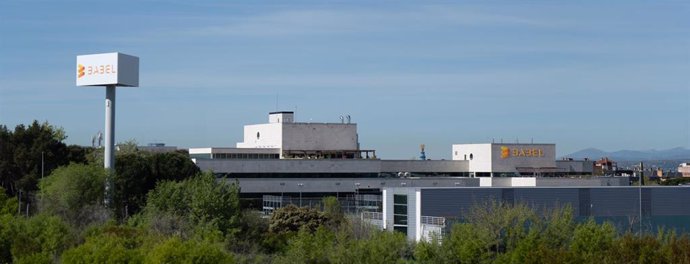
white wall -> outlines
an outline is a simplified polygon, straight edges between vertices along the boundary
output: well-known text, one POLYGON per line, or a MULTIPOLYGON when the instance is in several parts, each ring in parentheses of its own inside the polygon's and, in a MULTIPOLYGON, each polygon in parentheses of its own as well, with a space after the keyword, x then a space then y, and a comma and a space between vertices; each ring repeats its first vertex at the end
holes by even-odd
POLYGON ((455 144, 452 146, 453 156, 453 160, 468 160, 468 168, 470 173, 475 172, 491 172, 492 167, 492 163, 491 144, 455 144))
POLYGON ((555 144, 503 144, 488 143, 484 144, 454 144, 452 148, 453 160, 468 160, 468 168, 470 173, 477 172, 500 172, 517 173, 516 167, 551 168, 556 168, 555 153, 555 144), (502 147, 506 147, 509 155, 503 157, 502 152, 502 147), (524 153, 524 156, 514 154, 515 149, 519 154, 524 153), (533 150, 537 154, 531 154, 533 150))
POLYGON ((382 192, 383 194, 382 200, 383 204, 383 213, 384 227, 387 231, 394 232, 394 195, 407 195, 407 238, 410 240, 420 240, 422 233, 418 231, 420 227, 420 216, 421 212, 420 208, 421 204, 420 188, 384 188, 382 192))
POLYGON ((282 129, 283 123, 270 123, 268 124, 264 124, 248 125, 244 126, 244 141, 236 143, 237 148, 281 148, 282 142, 282 129), (257 133, 259 133, 259 137, 257 137, 257 133))

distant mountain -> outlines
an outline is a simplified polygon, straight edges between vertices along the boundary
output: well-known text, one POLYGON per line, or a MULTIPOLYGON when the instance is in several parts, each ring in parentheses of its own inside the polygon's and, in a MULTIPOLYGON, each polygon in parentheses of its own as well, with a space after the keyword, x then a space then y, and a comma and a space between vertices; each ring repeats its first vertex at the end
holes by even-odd
POLYGON ((657 160, 690 160, 690 149, 679 147, 665 150, 648 150, 644 151, 630 150, 624 150, 609 152, 604 151, 594 148, 588 148, 563 156, 570 158, 579 159, 588 158, 594 160, 604 157, 608 157, 611 159, 618 161, 634 161, 657 160))

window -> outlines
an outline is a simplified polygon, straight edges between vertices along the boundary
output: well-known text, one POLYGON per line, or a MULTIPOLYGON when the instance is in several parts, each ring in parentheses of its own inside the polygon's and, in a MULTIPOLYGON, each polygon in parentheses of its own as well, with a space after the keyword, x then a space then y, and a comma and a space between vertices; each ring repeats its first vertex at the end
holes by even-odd
POLYGON ((257 132, 256 136, 258 141, 259 138, 260 140, 260 132, 257 132))
POLYGON ((394 205, 393 226, 394 230, 407 234, 408 215, 407 212, 408 199, 407 195, 394 195, 393 204, 394 205))
POLYGON ((472 159, 473 161, 473 154, 471 153, 469 157, 471 161, 472 159))

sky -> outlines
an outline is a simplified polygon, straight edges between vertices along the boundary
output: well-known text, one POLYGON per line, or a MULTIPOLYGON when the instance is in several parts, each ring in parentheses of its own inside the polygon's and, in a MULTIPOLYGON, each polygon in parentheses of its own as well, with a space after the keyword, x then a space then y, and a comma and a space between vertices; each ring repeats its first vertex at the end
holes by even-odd
POLYGON ((407 159, 419 156, 419 144, 426 144, 428 159, 451 159, 451 145, 460 143, 515 142, 555 143, 559 157, 589 147, 612 151, 624 149, 639 150, 690 147, 690 2, 682 1, 338 1, 255 1, 0 1, 0 123, 11 128, 37 120, 65 128, 68 144, 91 145, 91 137, 104 128, 104 87, 75 87, 76 55, 118 51, 140 57, 140 88, 117 87, 116 142, 134 139, 141 144, 160 142, 179 147, 231 147, 242 140, 243 125, 267 122, 268 111, 295 111, 296 121, 339 122, 340 115, 350 115, 357 126, 362 149, 376 149, 380 158, 407 159))

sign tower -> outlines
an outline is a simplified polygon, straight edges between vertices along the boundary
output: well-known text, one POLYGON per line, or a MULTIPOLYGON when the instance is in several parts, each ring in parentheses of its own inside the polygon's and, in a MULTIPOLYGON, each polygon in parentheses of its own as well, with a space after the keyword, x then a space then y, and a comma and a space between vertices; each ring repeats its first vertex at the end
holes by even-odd
POLYGON ((104 167, 108 172, 105 188, 105 201, 106 208, 110 206, 112 201, 113 179, 114 168, 115 134, 115 108, 116 86, 133 87, 139 87, 139 58, 134 56, 124 54, 116 52, 114 53, 108 53, 84 55, 77 56, 76 86, 106 86, 105 109, 105 138, 104 167))

